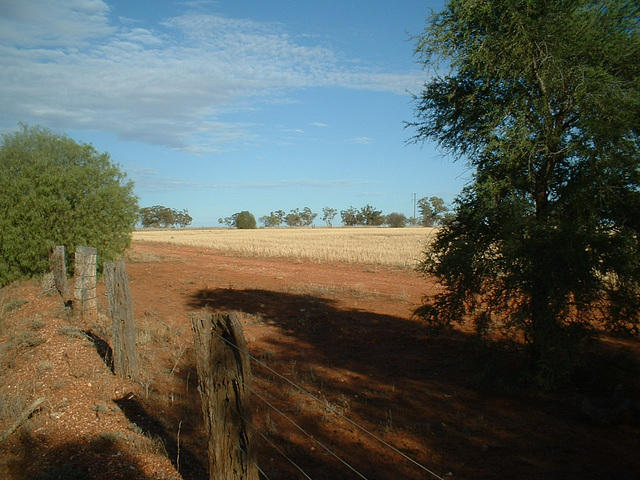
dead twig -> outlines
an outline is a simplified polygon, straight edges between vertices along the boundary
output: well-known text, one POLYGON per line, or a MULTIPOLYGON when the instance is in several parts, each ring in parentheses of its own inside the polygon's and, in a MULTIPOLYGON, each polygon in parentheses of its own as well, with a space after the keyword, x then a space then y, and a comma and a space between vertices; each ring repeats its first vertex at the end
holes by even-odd
POLYGON ((0 442, 5 440, 14 432, 19 429, 24 422, 46 401, 46 397, 41 397, 36 400, 27 408, 23 411, 21 415, 15 423, 6 431, 0 436, 0 442))

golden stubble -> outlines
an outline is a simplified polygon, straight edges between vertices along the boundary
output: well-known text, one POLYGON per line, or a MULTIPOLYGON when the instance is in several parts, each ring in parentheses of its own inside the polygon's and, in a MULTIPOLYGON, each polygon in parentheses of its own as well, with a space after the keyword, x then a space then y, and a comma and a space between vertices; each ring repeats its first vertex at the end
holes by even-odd
POLYGON ((133 233, 133 241, 169 243, 177 245, 206 248, 246 256, 287 258, 292 260, 303 259, 321 263, 330 262, 341 262, 391 266, 403 268, 414 268, 421 257, 425 247, 434 237, 435 229, 420 227, 402 228, 366 227, 354 228, 339 227, 335 228, 281 228, 242 230, 234 229, 181 229, 159 230, 138 230, 133 233))

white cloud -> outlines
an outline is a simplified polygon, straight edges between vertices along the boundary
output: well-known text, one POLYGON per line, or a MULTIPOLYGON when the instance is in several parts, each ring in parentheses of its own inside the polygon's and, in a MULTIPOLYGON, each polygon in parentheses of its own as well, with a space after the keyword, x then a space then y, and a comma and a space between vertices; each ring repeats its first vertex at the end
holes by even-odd
POLYGON ((373 143, 372 139, 368 137, 360 136, 362 137, 358 137, 348 140, 349 143, 359 144, 366 145, 373 143))
POLYGON ((204 189, 208 190, 215 189, 236 189, 267 190, 286 188, 308 188, 337 189, 376 184, 380 182, 361 180, 334 180, 322 181, 305 179, 289 180, 263 181, 233 182, 221 182, 217 183, 201 182, 186 179, 158 177, 157 171, 150 169, 132 169, 128 172, 131 179, 135 182, 137 191, 144 192, 174 192, 180 189, 204 189))
MULTIPOLYGON (((140 28, 134 21, 120 22, 110 17, 108 4, 99 0, 31 0, 27 2, 0 0, 0 122, 35 121, 65 129, 114 131, 120 138, 158 144, 194 153, 222 151, 228 143, 251 138, 250 126, 222 122, 223 113, 247 108, 250 103, 286 102, 281 93, 292 88, 334 86, 401 93, 418 84, 418 75, 373 72, 342 64, 333 52, 323 47, 298 45, 276 25, 210 15, 187 14, 167 20, 153 28, 140 28)), ((371 142, 362 136, 357 143, 371 142)))
POLYGON ((5 0, 0 0, 0 42, 5 45, 18 45, 23 47, 64 46, 71 44, 82 45, 92 39, 98 38, 113 33, 114 29, 108 22, 109 6, 101 0, 31 0, 27 1, 5 0))

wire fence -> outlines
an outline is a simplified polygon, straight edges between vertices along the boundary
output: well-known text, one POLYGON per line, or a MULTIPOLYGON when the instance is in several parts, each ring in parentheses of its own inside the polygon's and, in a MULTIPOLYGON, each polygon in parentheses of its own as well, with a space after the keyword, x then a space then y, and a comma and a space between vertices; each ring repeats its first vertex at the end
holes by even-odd
MULTIPOLYGON (((432 478, 443 480, 443 477, 417 460, 385 440, 368 428, 346 415, 341 410, 324 398, 314 394, 248 351, 241 349, 232 342, 216 333, 229 347, 237 350, 248 358, 252 364, 269 373, 281 383, 290 387, 321 407, 323 412, 328 412, 336 418, 342 420, 370 439, 378 443, 380 447, 398 456, 423 474, 423 478, 432 478)), ((245 385, 252 395, 263 404, 265 408, 279 416, 307 439, 357 477, 366 480, 370 480, 353 462, 346 459, 304 427, 294 418, 268 398, 268 392, 259 390, 250 385, 245 385)), ((159 298, 135 281, 134 286, 136 294, 142 294, 147 300, 147 304, 142 303, 134 297, 133 302, 134 306, 144 309, 149 305, 161 305, 178 315, 178 317, 191 322, 191 315, 179 310, 164 299, 172 294, 171 288, 167 290, 167 294, 159 298)), ((264 432, 259 429, 251 422, 247 422, 259 437, 306 479, 314 480, 310 473, 297 461, 264 432)), ((171 374, 176 370, 187 348, 183 346, 178 354, 172 369, 171 374)), ((269 479, 267 472, 256 463, 259 473, 264 479, 269 479)), ((153 320, 161 323, 169 330, 173 327, 157 317, 153 320)), ((316 423, 323 423, 322 419, 318 418, 316 423)), ((176 352, 171 352, 174 357, 176 352)), ((241 412, 235 412, 241 416, 241 412)))
MULTIPOLYGON (((362 433, 379 443, 382 447, 399 456, 419 470, 423 472, 426 478, 432 478, 443 480, 442 476, 388 442, 372 431, 350 418, 329 402, 310 392, 305 388, 292 380, 246 350, 241 351, 256 365, 270 373, 283 383, 288 385, 307 397, 333 415, 345 421, 362 433)), ((269 401, 266 394, 260 392, 251 386, 247 386, 252 395, 265 405, 269 409, 285 420, 308 439, 358 477, 367 480, 368 478, 348 461, 314 436, 289 415, 269 401)), ((314 480, 299 464, 280 448, 263 432, 256 427, 252 425, 256 433, 272 448, 297 470, 305 478, 314 480)), ((141 285, 135 284, 136 293, 141 293, 151 302, 162 305, 184 319, 190 321, 190 315, 176 308, 171 304, 154 296, 141 285)), ((237 346, 224 337, 220 336, 223 341, 232 348, 240 350, 237 346)), ((258 464, 259 471, 264 478, 269 478, 266 472, 258 464)), ((139 307, 143 306, 139 301, 133 301, 139 307)), ((164 294, 163 298, 169 296, 164 294)))

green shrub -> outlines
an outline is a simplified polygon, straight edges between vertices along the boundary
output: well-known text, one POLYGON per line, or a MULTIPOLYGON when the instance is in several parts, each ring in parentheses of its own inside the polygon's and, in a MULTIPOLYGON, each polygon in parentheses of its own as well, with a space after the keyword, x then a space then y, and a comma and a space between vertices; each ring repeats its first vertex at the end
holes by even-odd
POLYGON ((64 245, 67 250, 67 271, 72 272, 73 253, 79 244, 98 248, 99 264, 112 260, 129 245, 138 210, 137 199, 133 193, 133 184, 119 168, 112 163, 107 153, 99 153, 92 145, 80 144, 65 136, 55 134, 45 128, 22 125, 17 132, 3 136, 3 142, 0 150, 0 285, 4 285, 16 279, 41 274, 49 270, 49 255, 54 245, 64 245))
POLYGON ((239 229, 253 229, 257 228, 257 224, 254 215, 247 211, 243 211, 238 213, 236 219, 236 227, 239 229))

